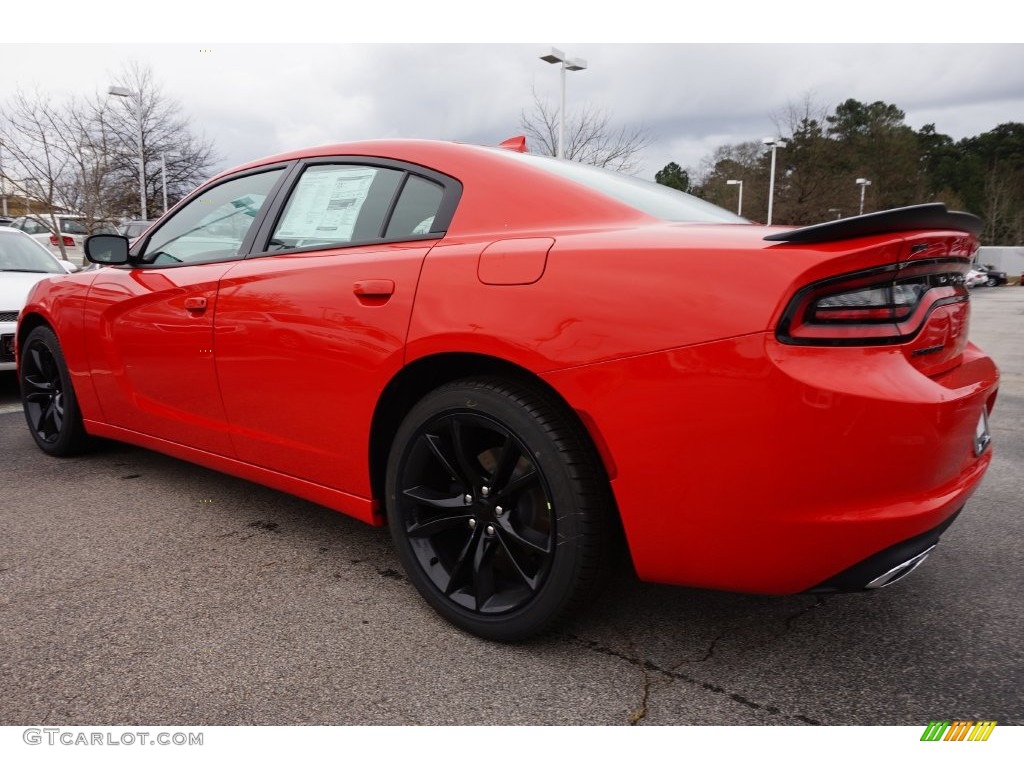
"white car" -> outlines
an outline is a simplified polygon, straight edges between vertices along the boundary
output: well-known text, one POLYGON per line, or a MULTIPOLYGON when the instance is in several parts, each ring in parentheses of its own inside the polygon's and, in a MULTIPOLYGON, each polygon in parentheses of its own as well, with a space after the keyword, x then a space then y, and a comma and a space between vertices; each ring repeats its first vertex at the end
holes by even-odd
POLYGON ((965 285, 969 288, 973 288, 981 285, 985 285, 988 279, 988 275, 986 271, 977 270, 972 268, 967 273, 965 277, 965 285))
POLYGON ((65 275, 77 271, 77 267, 69 262, 59 260, 33 238, 20 230, 0 226, 0 371, 15 370, 14 345, 17 318, 32 287, 41 280, 54 275, 65 275))
MULTIPOLYGON (((102 224, 94 224, 90 229, 88 220, 84 216, 68 214, 54 214, 64 247, 64 251, 68 260, 80 266, 85 263, 83 246, 85 238, 91 234, 116 234, 115 227, 102 224)), ((53 232, 50 214, 33 214, 15 219, 9 226, 22 231, 50 250, 58 258, 62 257, 57 237, 53 232)))

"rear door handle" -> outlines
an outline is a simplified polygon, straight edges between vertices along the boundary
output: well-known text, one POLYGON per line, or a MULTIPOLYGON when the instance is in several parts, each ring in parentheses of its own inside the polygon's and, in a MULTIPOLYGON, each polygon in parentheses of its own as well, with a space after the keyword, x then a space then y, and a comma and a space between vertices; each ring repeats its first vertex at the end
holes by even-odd
POLYGON ((363 280, 355 282, 353 287, 353 291, 356 296, 363 297, 388 297, 394 294, 395 284, 393 280, 385 279, 376 279, 374 280, 363 280))

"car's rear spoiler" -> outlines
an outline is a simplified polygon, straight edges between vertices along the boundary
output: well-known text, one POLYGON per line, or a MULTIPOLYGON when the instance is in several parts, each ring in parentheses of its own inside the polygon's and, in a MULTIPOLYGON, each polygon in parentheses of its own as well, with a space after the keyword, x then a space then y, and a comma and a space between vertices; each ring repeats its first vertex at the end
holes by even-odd
POLYGON ((975 215, 963 212, 948 211, 944 203, 929 203, 877 212, 823 223, 768 235, 764 239, 768 241, 778 241, 796 243, 819 243, 914 230, 946 230, 963 231, 979 237, 983 227, 983 221, 975 215))

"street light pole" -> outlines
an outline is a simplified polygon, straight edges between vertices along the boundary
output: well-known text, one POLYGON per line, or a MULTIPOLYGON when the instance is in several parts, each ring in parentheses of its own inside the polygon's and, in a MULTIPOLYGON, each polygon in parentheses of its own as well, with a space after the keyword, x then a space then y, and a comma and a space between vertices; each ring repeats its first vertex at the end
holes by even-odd
POLYGON ((2 215, 7 218, 8 214, 8 209, 6 188, 7 186, 7 180, 3 170, 2 153, 3 145, 0 143, 0 200, 2 200, 2 215))
POLYGON ((558 141, 556 155, 560 159, 564 159, 565 108, 566 98, 566 71, 579 71, 587 68, 586 60, 579 59, 568 59, 562 51, 552 48, 550 53, 539 58, 551 64, 561 63, 560 82, 560 100, 558 141))
POLYGON ((141 220, 147 220, 147 204, 145 182, 145 165, 142 124, 143 114, 142 94, 131 91, 125 87, 111 86, 108 90, 108 94, 120 97, 135 98, 136 114, 137 142, 139 156, 138 163, 139 168, 140 202, 141 220))
POLYGON ((167 191, 167 174, 166 157, 179 157, 181 153, 175 152, 161 152, 162 191, 163 197, 163 213, 166 213, 168 208, 167 191))
POLYGON ((742 216, 743 190, 743 180, 727 180, 727 185, 738 185, 739 189, 738 200, 737 215, 742 216))
POLYGON ((871 181, 865 178, 857 178, 855 183, 860 186, 860 205, 859 214, 863 215, 864 211, 865 193, 866 186, 871 185, 871 181))
POLYGON ((767 217, 766 223, 769 227, 772 223, 773 213, 773 203, 775 176, 776 160, 776 150, 786 148, 786 143, 780 139, 769 138, 763 139, 763 143, 771 149, 770 177, 767 217))

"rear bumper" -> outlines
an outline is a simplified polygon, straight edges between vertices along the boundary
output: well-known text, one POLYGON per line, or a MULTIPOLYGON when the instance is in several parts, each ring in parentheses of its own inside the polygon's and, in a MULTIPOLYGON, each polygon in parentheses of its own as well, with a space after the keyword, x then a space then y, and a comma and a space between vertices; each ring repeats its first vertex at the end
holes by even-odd
POLYGON ((881 588, 892 585, 918 568, 938 545, 941 535, 953 522, 961 510, 959 510, 939 525, 929 531, 894 545, 852 566, 808 591, 812 593, 827 593, 861 591, 881 588))
POLYGON ((900 348, 813 348, 779 345, 771 334, 754 334, 729 340, 551 373, 545 376, 581 414, 604 454, 636 570, 644 580, 746 592, 788 594, 824 587, 832 579, 882 552, 948 524, 980 483, 991 459, 992 448, 974 456, 974 434, 981 411, 994 403, 999 373, 990 359, 970 344, 958 368, 931 378, 913 368, 900 348))

